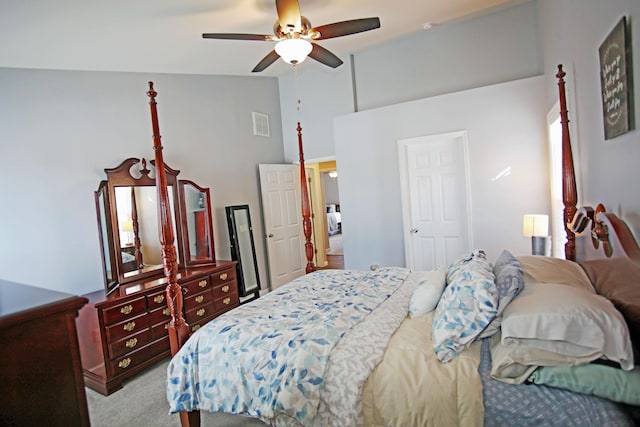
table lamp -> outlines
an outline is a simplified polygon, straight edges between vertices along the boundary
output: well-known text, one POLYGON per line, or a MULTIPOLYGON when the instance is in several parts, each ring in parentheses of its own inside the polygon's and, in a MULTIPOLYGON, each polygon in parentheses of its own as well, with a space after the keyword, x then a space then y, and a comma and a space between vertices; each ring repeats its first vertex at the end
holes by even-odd
POLYGON ((548 215, 526 214, 523 219, 523 235, 526 237, 531 237, 532 247, 532 255, 547 255, 548 228, 549 220, 548 215))

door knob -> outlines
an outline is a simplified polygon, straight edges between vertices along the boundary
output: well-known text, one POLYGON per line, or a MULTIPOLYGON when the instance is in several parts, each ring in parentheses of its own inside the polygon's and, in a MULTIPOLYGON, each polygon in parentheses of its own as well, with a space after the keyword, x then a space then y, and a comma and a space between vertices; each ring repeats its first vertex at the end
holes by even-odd
POLYGON ((270 238, 274 237, 275 236, 271 233, 269 233, 267 237, 270 238))
POLYGON ((411 233, 415 234, 419 232, 419 229, 417 228, 412 228, 411 230, 410 228, 410 233, 411 233))

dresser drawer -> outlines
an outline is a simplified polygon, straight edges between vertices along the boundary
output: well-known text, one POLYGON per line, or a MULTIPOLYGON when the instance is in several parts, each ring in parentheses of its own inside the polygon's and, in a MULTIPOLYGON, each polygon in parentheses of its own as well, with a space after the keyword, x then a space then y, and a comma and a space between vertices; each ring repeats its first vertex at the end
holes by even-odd
POLYGON ((109 350, 111 360, 112 359, 142 347, 149 343, 151 339, 150 329, 146 329, 136 334, 131 336, 130 336, 118 341, 114 342, 109 345, 109 350))
POLYGON ((220 314, 229 310, 239 305, 239 298, 237 293, 235 293, 215 300, 215 308, 216 314, 220 314))
POLYGON ((236 276, 236 272, 235 265, 231 267, 211 274, 211 276, 213 283, 213 287, 218 286, 228 281, 235 280, 236 276))
POLYGON ((130 335, 133 335, 145 329, 149 326, 147 313, 146 312, 141 315, 133 318, 128 319, 123 322, 110 326, 106 328, 106 334, 107 342, 113 342, 130 335))
POLYGON ((171 317, 170 310, 167 306, 162 308, 158 308, 154 310, 149 313, 149 325, 151 326, 155 325, 159 323, 171 321, 171 317))
POLYGON ((185 297, 196 294, 208 289, 211 289, 212 285, 210 276, 203 276, 202 278, 185 282, 181 284, 185 297))
POLYGON ((103 310, 102 315, 105 326, 106 326, 131 318, 145 312, 147 308, 146 305, 145 297, 140 297, 103 310))
POLYGON ((233 294, 237 294, 237 282, 234 280, 215 287, 213 289, 213 295, 214 299, 219 299, 233 294))
POLYGON ((170 320, 169 318, 168 320, 152 325, 150 329, 151 336, 151 340, 156 340, 156 339, 164 337, 168 335, 168 332, 170 320))
POLYGON ((162 289, 150 294, 146 297, 147 301, 147 307, 151 310, 161 307, 167 307, 166 290, 162 289))
POLYGON ((194 324, 200 320, 207 318, 215 314, 215 306, 213 302, 209 302, 209 303, 185 312, 185 319, 189 324, 193 323, 194 324))
POLYGON ((210 303, 214 300, 213 295, 210 289, 208 289, 205 291, 195 295, 191 295, 183 299, 185 313, 194 309, 210 303))
POLYGON ((122 374, 132 369, 136 366, 147 361, 152 357, 165 351, 169 348, 169 337, 167 337, 154 342, 146 346, 118 358, 110 362, 111 368, 114 375, 122 374))

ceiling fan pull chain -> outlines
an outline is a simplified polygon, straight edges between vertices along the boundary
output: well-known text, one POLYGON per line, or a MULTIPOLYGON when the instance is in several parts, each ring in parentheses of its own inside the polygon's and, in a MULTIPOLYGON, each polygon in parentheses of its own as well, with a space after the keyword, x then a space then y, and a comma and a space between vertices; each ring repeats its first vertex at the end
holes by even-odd
POLYGON ((300 107, 301 101, 299 93, 298 75, 297 66, 293 64, 294 72, 294 81, 296 101, 296 109, 299 114, 300 111, 300 107))

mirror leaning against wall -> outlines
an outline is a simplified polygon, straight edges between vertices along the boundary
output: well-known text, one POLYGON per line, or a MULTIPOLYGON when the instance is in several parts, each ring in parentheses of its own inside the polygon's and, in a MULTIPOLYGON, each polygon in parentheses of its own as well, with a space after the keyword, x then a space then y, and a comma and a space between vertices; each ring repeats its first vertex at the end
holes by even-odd
POLYGON ((232 260, 238 261, 237 267, 238 285, 240 297, 251 297, 241 301, 244 303, 251 301, 259 297, 260 285, 259 275, 249 209, 249 205, 239 205, 235 206, 226 206, 227 221, 229 232, 232 260))

